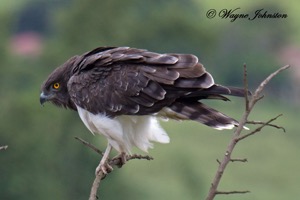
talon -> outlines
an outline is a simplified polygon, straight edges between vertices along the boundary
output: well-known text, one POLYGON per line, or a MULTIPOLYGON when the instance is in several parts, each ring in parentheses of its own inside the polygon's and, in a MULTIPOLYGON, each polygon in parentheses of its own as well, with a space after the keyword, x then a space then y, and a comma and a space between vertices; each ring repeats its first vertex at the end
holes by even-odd
POLYGON ((107 163, 107 161, 102 164, 101 162, 97 167, 95 172, 96 176, 97 174, 98 176, 101 171, 104 175, 106 175, 112 171, 113 171, 113 170, 112 166, 107 163))
POLYGON ((102 158, 98 166, 97 167, 95 172, 96 176, 101 172, 103 173, 104 177, 114 169, 109 165, 108 161, 108 157, 112 147, 109 142, 108 145, 102 158))
POLYGON ((117 167, 121 168, 127 161, 127 157, 126 153, 123 152, 121 153, 112 159, 112 161, 118 160, 117 167))

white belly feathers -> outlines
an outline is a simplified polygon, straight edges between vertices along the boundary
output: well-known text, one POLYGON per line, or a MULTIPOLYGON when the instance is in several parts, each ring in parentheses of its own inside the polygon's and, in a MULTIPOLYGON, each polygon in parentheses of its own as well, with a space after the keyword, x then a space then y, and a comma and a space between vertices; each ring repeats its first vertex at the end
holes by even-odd
POLYGON ((130 154, 133 146, 135 146, 144 151, 147 152, 148 149, 153 147, 152 141, 162 143, 169 143, 170 139, 166 132, 162 129, 158 122, 156 117, 152 116, 144 115, 142 116, 124 115, 113 118, 110 118, 102 114, 93 114, 86 110, 78 106, 77 107, 78 112, 81 119, 84 123, 87 128, 93 133, 103 134, 107 138, 109 143, 119 152, 125 152, 130 154))

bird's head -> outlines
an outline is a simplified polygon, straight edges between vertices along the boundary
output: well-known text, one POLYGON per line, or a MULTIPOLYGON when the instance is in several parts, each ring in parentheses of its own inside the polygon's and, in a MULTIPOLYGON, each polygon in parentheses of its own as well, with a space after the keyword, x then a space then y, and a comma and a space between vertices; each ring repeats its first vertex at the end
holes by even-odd
POLYGON ((69 94, 67 85, 70 78, 71 78, 73 65, 76 60, 76 57, 73 57, 61 66, 55 69, 48 77, 44 82, 41 87, 40 102, 42 105, 46 102, 48 101, 56 105, 56 106, 68 108, 75 110, 76 110, 76 106, 75 105, 72 101, 69 94))

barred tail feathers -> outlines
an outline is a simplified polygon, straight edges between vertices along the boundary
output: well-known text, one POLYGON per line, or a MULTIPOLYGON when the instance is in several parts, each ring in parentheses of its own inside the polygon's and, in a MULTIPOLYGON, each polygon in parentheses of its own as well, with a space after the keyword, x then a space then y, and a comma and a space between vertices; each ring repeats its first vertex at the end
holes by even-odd
POLYGON ((206 125, 213 128, 220 130, 227 129, 231 129, 239 125, 238 121, 230 117, 199 102, 191 104, 179 102, 175 102, 170 106, 166 116, 173 119, 188 119, 196 121, 206 125))

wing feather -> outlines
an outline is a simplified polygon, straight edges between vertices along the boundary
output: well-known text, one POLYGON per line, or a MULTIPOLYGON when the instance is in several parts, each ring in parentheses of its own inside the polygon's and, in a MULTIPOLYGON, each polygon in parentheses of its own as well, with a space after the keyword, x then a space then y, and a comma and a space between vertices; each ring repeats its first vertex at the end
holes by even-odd
POLYGON ((169 69, 165 67, 166 68, 159 67, 161 68, 157 68, 155 71, 151 72, 145 72, 144 75, 150 79, 157 82, 165 84, 170 85, 174 84, 174 81, 178 79, 180 75, 179 72, 173 70, 169 70, 169 69))
POLYGON ((207 72, 201 76, 196 78, 181 78, 176 81, 174 85, 175 87, 182 88, 202 88, 200 89, 208 88, 214 85, 214 81, 212 76, 207 72))
MULTIPOLYGON (((213 77, 207 72, 196 56, 188 54, 161 54, 152 52, 142 49, 138 49, 126 47, 103 47, 98 48, 79 56, 77 61, 73 68, 73 75, 68 83, 68 88, 72 101, 77 105, 95 114, 99 113, 103 113, 111 117, 122 115, 141 115, 158 113, 162 109, 166 107, 170 107, 179 115, 189 118, 189 112, 183 112, 178 110, 179 100, 185 105, 191 102, 196 106, 199 99, 209 98, 227 100, 227 98, 219 94, 228 94, 224 88, 216 87, 210 90, 214 85, 213 77), (201 91, 207 92, 202 94, 201 91)), ((203 122, 203 117, 195 120, 203 122)), ((238 90, 231 95, 240 94, 238 90)), ((196 110, 195 106, 189 109, 196 110)))
POLYGON ((150 81, 148 85, 146 86, 148 87, 145 87, 140 91, 151 97, 157 100, 163 100, 165 98, 166 92, 161 85, 156 82, 152 81, 150 81))

